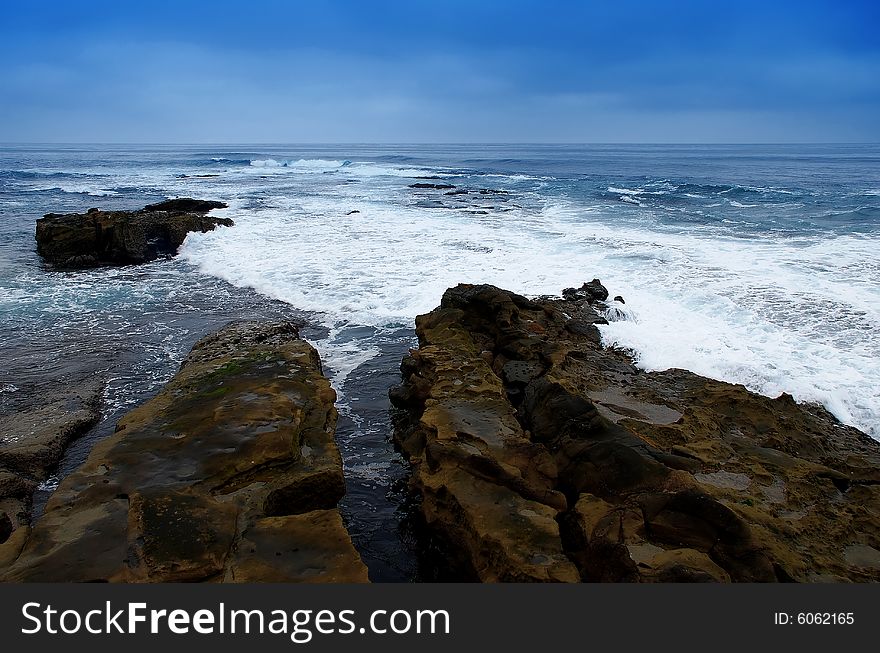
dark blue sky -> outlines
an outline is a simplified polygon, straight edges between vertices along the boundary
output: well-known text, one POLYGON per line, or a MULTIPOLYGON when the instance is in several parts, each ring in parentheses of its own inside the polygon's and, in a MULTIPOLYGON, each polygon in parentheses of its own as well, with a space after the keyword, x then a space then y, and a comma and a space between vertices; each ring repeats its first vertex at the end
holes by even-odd
POLYGON ((610 0, 599 2, 505 2, 444 0, 437 2, 215 0, 211 2, 18 2, 3 0, 0 9, 0 141, 97 142, 711 142, 880 141, 880 2, 743 1, 665 2, 610 0))

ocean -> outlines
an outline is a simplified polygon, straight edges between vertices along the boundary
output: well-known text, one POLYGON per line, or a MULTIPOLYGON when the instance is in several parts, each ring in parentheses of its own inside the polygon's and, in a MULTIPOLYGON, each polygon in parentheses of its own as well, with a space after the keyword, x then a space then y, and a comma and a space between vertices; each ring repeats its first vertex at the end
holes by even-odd
POLYGON ((169 379, 196 339, 231 319, 243 317, 290 318, 306 321, 303 334, 317 347, 339 397, 339 438, 349 482, 343 513, 374 580, 407 580, 416 576, 404 503, 406 466, 391 446, 387 388, 398 380, 400 357, 415 344, 413 317, 437 306, 444 290, 460 282, 489 283, 527 295, 553 294, 597 277, 625 301, 623 318, 600 328, 606 345, 628 349, 644 369, 684 368, 773 397, 785 391, 798 400, 821 403, 838 418, 880 439, 880 145, 796 145, 726 146, 604 145, 52 146, 0 146, 0 410, 13 410, 21 397, 36 395, 44 381, 88 368, 106 376, 104 420, 69 450, 57 473, 38 492, 37 510, 62 476, 76 467, 125 410, 151 396, 169 379), (236 226, 188 236, 177 257, 140 266, 59 273, 43 266, 35 251, 34 222, 45 213, 137 208, 176 195, 223 200, 230 206, 214 214, 233 218, 236 226))

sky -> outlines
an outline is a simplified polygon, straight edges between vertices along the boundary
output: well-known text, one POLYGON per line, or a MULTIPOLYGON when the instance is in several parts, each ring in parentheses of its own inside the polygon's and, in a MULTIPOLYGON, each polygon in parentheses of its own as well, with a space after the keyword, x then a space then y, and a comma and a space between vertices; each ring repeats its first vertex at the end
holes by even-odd
POLYGON ((880 1, 747 0, 689 1, 606 0, 598 2, 458 0, 348 1, 249 0, 190 2, 0 0, 0 142, 201 143, 469 143, 494 142, 643 143, 880 142, 880 1))

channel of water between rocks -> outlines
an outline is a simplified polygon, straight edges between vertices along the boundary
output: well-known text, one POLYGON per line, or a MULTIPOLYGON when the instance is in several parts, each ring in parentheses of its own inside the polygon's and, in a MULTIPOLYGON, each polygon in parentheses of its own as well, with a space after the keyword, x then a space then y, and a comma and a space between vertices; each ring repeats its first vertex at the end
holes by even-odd
MULTIPOLYGON (((380 353, 346 374, 337 390, 339 396, 336 438, 342 455, 347 493, 340 503, 341 512, 354 544, 368 568, 371 580, 381 582, 411 582, 420 578, 417 532, 413 507, 407 487, 409 465, 392 443, 393 421, 388 389, 400 381, 399 365, 408 348, 415 345, 414 331, 405 328, 378 336, 372 328, 348 329, 342 342, 328 342, 328 331, 310 320, 301 330, 301 336, 323 351, 325 375, 334 378, 332 347, 340 345, 372 348, 380 353)), ((95 443, 113 433, 117 420, 136 404, 148 400, 156 390, 127 388, 133 402, 123 407, 104 404, 100 422, 70 444, 48 482, 41 485, 34 495, 32 514, 34 523, 38 520, 58 483, 85 461, 95 443)), ((193 319, 186 343, 181 343, 180 354, 185 355, 198 338, 222 326, 232 316, 222 313, 193 319)), ((126 375, 132 372, 135 353, 123 348, 113 366, 113 375, 126 375)), ((80 351, 80 367, 90 369, 94 363, 80 351)), ((176 371, 178 360, 169 360, 158 364, 167 366, 169 375, 176 371)), ((260 317, 277 317, 277 308, 260 317)), ((70 367, 77 368, 77 360, 68 359, 70 367)))

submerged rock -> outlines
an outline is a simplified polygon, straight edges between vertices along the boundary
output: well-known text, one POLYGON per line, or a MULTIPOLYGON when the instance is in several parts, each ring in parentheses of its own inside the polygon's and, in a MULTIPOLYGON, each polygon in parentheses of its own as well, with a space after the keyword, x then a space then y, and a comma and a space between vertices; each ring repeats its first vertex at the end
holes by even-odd
POLYGON ((232 219, 207 216, 207 211, 227 206, 221 202, 181 198, 153 204, 136 211, 104 211, 94 208, 83 214, 48 214, 37 221, 35 234, 38 252, 46 262, 62 268, 84 268, 102 265, 118 265, 144 263, 162 256, 174 255, 190 231, 207 232, 219 225, 232 226, 232 219))
POLYGON ((763 581, 880 580, 880 568, 866 552, 880 549, 880 445, 856 429, 844 426, 821 407, 795 403, 788 395, 773 399, 681 370, 650 373, 638 371, 624 352, 603 349, 595 324, 603 321, 596 311, 609 295, 596 279, 561 298, 531 300, 491 286, 460 285, 445 292, 440 307, 416 320, 419 345, 402 363, 403 384, 391 392, 393 402, 407 411, 394 436, 414 464, 411 486, 420 497, 422 515, 460 579, 484 580, 694 582, 763 581))
MULTIPOLYGON (((167 200, 146 206, 143 210, 148 211, 184 212, 191 213, 206 213, 213 209, 220 209, 228 207, 224 202, 209 200, 202 200, 190 198, 177 198, 167 200)), ((197 175, 200 176, 209 176, 207 175, 197 175)))
POLYGON ((1 578, 12 581, 92 581, 147 582, 193 581, 366 582, 366 568, 353 547, 336 505, 345 491, 340 455, 334 439, 336 419, 335 394, 322 372, 317 352, 299 337, 292 323, 237 322, 197 342, 175 377, 157 396, 121 418, 114 435, 96 445, 85 464, 64 480, 49 500, 44 513, 1 578))
POLYGON ((420 183, 414 183, 409 185, 410 188, 417 189, 433 189, 437 190, 452 189, 456 188, 455 185, 442 183, 441 184, 418 182, 420 183))

